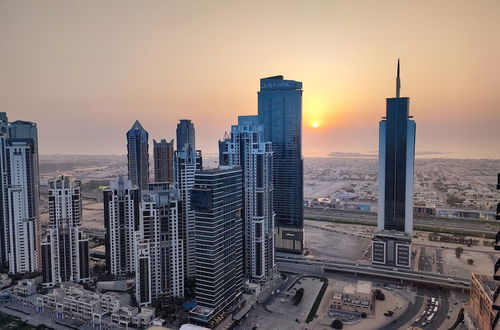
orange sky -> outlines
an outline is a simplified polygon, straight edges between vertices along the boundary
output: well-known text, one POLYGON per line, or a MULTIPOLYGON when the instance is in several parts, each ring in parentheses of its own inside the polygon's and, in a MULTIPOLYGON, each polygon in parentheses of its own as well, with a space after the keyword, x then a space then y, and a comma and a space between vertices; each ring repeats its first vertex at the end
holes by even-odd
POLYGON ((385 113, 385 98, 394 96, 396 60, 400 56, 402 65, 402 95, 411 97, 411 112, 417 123, 417 150, 446 152, 449 157, 500 157, 500 1, 249 1, 245 3, 238 1, 48 1, 0 1, 0 111, 7 111, 10 119, 30 120, 39 123, 40 153, 83 154, 122 154, 126 152, 125 133, 138 118, 154 139, 173 138, 178 119, 189 118, 195 122, 198 146, 206 153, 216 153, 217 141, 241 114, 256 114, 259 78, 282 73, 286 78, 303 81, 304 156, 325 155, 330 152, 369 152, 377 149, 378 121, 385 113))

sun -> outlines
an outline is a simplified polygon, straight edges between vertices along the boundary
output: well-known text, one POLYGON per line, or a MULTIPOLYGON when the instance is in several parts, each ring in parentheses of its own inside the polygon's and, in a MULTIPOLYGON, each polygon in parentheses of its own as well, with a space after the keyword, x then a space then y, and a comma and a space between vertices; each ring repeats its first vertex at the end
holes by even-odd
POLYGON ((318 128, 319 127, 319 123, 317 122, 313 122, 312 125, 313 128, 318 128))

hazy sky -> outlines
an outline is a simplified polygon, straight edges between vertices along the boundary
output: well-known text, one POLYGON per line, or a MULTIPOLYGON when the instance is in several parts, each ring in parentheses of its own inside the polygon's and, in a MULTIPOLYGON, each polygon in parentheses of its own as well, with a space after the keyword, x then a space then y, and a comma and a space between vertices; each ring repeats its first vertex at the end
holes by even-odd
POLYGON ((125 134, 137 118, 149 132, 151 139, 174 138, 177 119, 188 118, 195 122, 198 147, 207 153, 216 152, 218 139, 237 121, 237 115, 257 114, 257 93, 260 77, 280 74, 303 83, 303 151, 305 156, 324 155, 330 152, 370 152, 378 149, 378 122, 385 112, 385 98, 394 96, 396 61, 400 56, 402 65, 402 95, 411 97, 410 111, 417 123, 417 151, 450 152, 449 156, 500 158, 500 1, 245 1, 17 1, 0 1, 0 111, 6 111, 11 120, 22 119, 38 122, 41 153, 92 154, 124 154, 126 150, 125 134))

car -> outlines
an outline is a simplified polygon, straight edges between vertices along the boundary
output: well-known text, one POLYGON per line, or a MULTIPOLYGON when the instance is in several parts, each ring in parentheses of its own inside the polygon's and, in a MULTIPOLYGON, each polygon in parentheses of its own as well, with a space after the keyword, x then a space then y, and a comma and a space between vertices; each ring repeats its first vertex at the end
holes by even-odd
POLYGON ((425 327, 427 323, 426 322, 422 322, 421 326, 424 327, 425 327))

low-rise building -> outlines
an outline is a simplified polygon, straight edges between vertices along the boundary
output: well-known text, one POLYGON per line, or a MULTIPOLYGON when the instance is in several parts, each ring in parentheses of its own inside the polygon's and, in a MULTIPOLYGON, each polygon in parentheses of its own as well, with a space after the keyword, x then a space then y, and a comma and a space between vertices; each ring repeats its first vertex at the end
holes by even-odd
POLYGON ((12 293, 16 294, 17 295, 25 297, 30 296, 36 293, 37 291, 37 285, 36 280, 32 279, 24 279, 19 281, 17 285, 15 285, 12 289, 12 293))
POLYGON ((471 286, 469 303, 465 304, 467 312, 478 330, 484 330, 491 329, 495 316, 495 312, 493 308, 493 295, 498 285, 498 283, 490 276, 484 274, 472 273, 471 276, 471 286))
POLYGON ((373 309, 373 302, 374 302, 371 282, 363 281, 358 281, 356 285, 350 284, 345 285, 341 291, 334 289, 331 301, 331 308, 335 309, 351 311, 360 312, 372 313, 373 309))

